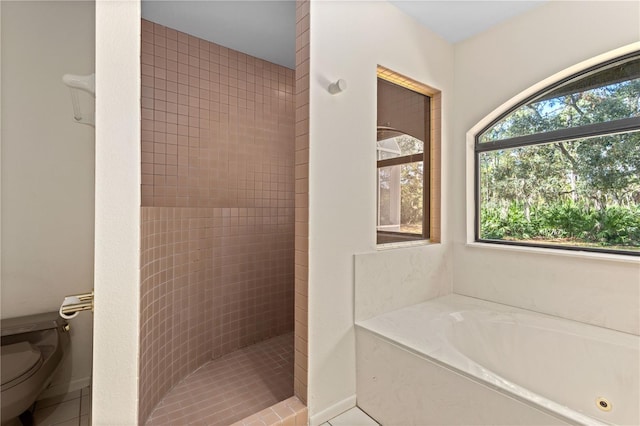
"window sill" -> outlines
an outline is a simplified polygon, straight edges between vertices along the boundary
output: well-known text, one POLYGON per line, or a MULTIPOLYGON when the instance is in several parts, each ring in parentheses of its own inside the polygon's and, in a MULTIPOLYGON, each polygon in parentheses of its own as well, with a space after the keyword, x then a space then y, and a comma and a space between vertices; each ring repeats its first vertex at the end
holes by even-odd
POLYGON ((478 242, 468 242, 464 246, 475 249, 489 249, 493 250, 526 253, 541 255, 569 257, 584 259, 589 259, 607 261, 611 261, 634 264, 640 264, 640 258, 632 255, 617 254, 580 251, 575 251, 559 249, 531 247, 525 246, 519 246, 478 242))
POLYGON ((434 245, 438 243, 433 243, 429 240, 422 239, 420 240, 407 241, 387 243, 377 244, 376 249, 378 251, 388 250, 393 249, 420 246, 434 245))

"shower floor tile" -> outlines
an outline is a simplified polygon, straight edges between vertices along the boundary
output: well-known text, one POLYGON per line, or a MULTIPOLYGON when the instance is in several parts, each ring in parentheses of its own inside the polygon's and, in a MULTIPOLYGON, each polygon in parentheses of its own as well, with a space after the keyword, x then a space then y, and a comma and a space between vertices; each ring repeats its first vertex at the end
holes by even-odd
POLYGON ((293 333, 288 333, 239 350, 207 363, 178 383, 163 399, 156 407, 146 423, 147 426, 199 424, 197 425, 229 425, 293 395, 293 374, 294 338, 293 333))

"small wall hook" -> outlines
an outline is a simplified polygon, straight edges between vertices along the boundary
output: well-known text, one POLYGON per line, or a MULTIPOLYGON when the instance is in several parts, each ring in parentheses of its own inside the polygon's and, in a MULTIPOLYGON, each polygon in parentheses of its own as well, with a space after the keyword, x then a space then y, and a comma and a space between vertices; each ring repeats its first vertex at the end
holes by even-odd
POLYGON ((346 90, 347 86, 346 82, 344 79, 340 79, 330 84, 328 88, 329 93, 334 94, 334 95, 342 92, 346 90))

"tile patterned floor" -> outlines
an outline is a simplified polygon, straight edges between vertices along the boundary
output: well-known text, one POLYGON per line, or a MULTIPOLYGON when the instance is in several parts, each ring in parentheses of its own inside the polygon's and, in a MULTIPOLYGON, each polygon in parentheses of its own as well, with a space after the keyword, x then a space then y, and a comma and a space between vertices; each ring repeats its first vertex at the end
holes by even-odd
MULTIPOLYGON (((34 426, 91 426, 91 388, 87 387, 68 394, 39 401, 36 404, 34 414, 34 426)), ((189 379, 193 379, 200 370, 210 371, 230 367, 233 362, 237 367, 245 368, 258 359, 253 365, 257 369, 271 366, 273 372, 283 368, 290 371, 287 355, 281 350, 292 345, 292 335, 287 334, 250 347, 209 363, 189 376, 182 384, 186 385, 189 379)), ((235 425, 274 424, 285 424, 294 417, 295 425, 306 424, 307 409, 293 396, 274 408, 270 402, 265 402, 269 408, 262 411, 273 410, 273 422, 264 423, 269 419, 263 415, 260 422, 255 422, 255 413, 261 408, 247 408, 243 411, 250 411, 245 417, 238 408, 236 417, 241 416, 235 425), (291 408, 283 415, 277 408, 282 405, 291 408), (304 412, 298 412, 300 407, 305 408, 304 412)), ((322 426, 380 426, 377 422, 357 407, 355 407, 321 425, 322 426)), ((212 421, 207 419, 187 420, 182 419, 175 421, 157 416, 161 411, 159 405, 153 413, 155 424, 170 425, 203 424, 212 425, 217 424, 224 425, 231 424, 233 420, 223 420, 220 416, 212 421), (168 423, 161 423, 162 419, 168 423)), ((292 383, 288 388, 282 384, 287 380, 274 380, 282 387, 274 389, 261 380, 242 381, 241 387, 250 391, 252 396, 268 387, 273 397, 277 398, 290 388, 292 393, 292 383), (256 384, 261 389, 256 389, 256 384)), ((185 408, 194 411, 198 408, 194 405, 209 403, 200 398, 192 397, 193 406, 185 408)), ((20 420, 16 419, 2 426, 21 426, 20 420)), ((264 375, 254 370, 256 377, 269 378, 270 374, 264 375)), ((243 376, 249 377, 248 373, 243 376)))
POLYGON ((379 426, 379 424, 365 413, 357 407, 355 407, 337 416, 320 426, 379 426))
MULTIPOLYGON (((89 426, 91 423, 91 388, 87 387, 80 390, 74 391, 62 396, 58 396, 42 400, 36 402, 35 409, 33 413, 34 426, 89 426)), ((15 419, 2 426, 21 426, 21 422, 17 419, 15 419)))
POLYGON ((181 381, 164 397, 151 414, 147 422, 147 426, 199 424, 211 426, 218 425, 223 426, 229 425, 293 395, 293 333, 288 333, 229 354, 209 362, 181 381))

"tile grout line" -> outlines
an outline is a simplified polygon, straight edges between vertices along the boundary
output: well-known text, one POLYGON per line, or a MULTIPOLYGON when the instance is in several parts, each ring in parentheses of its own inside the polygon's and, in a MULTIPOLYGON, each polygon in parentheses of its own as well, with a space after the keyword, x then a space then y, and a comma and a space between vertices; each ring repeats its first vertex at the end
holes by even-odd
POLYGON ((80 395, 80 399, 78 413, 78 420, 77 425, 80 426, 81 426, 81 419, 82 407, 83 393, 81 389, 80 395))

